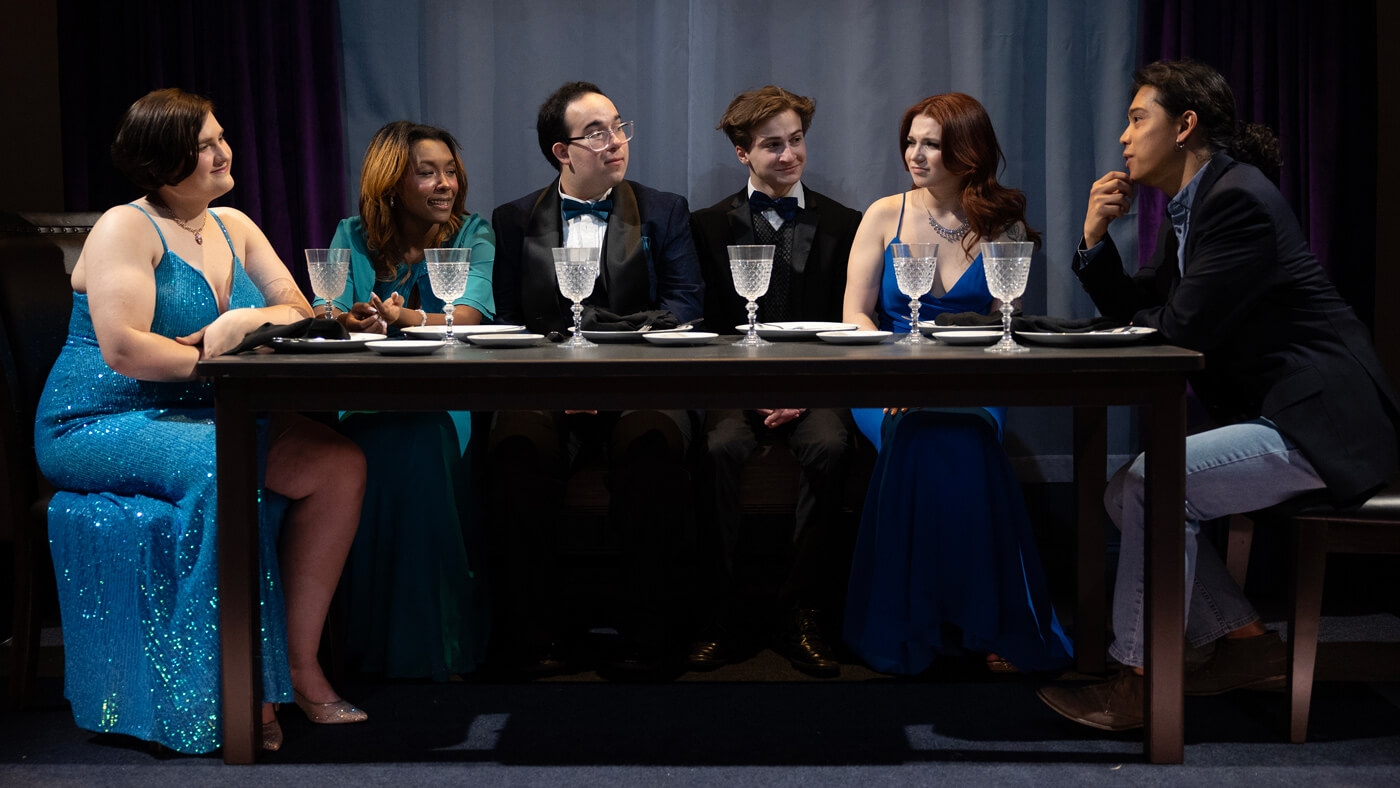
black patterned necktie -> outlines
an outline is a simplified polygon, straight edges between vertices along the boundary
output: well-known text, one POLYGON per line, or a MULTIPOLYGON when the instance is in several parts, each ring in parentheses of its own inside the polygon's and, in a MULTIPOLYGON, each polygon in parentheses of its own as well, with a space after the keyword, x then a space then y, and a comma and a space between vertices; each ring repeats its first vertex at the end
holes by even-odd
POLYGON ((759 299, 759 318, 766 322, 790 321, 796 317, 790 314, 790 292, 792 277, 792 249, 795 226, 795 221, 786 221, 780 229, 775 229, 762 214, 754 214, 753 221, 755 239, 758 244, 772 244, 775 248, 774 261, 767 294, 759 299))

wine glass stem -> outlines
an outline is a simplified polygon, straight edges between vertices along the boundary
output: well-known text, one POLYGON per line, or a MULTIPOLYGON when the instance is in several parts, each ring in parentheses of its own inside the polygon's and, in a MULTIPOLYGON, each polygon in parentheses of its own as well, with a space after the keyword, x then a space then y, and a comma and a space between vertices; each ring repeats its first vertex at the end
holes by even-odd
POLYGON ((580 301, 574 301, 572 307, 572 311, 574 319, 574 324, 575 330, 574 335, 576 343, 583 338, 581 331, 583 308, 580 301))
POLYGON ((909 303, 911 315, 910 320, 910 336, 911 340, 916 340, 918 333, 918 318, 919 300, 916 298, 912 298, 909 303))
POLYGON ((747 301, 747 310, 749 326, 747 337, 749 341, 756 341, 757 337, 756 328, 756 319, 757 305, 755 300, 751 299, 747 301))
POLYGON ((326 311, 325 318, 332 318, 332 307, 330 301, 326 301, 325 304, 326 311))
POLYGON ((1007 343, 1011 342, 1011 322, 1012 308, 1011 303, 1003 302, 1001 308, 1003 323, 1003 335, 1002 342, 1007 343))
POLYGON ((446 327, 445 334, 445 339, 449 341, 455 338, 453 328, 454 308, 454 304, 448 304, 444 309, 446 327))

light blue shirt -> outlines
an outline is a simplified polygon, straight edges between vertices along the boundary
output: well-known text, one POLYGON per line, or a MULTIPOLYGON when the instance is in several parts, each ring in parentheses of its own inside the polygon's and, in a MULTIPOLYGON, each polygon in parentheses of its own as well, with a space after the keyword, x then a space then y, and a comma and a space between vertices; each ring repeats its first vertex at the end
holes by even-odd
POLYGON ((1205 166, 1201 167, 1185 187, 1180 190, 1167 204, 1167 212, 1178 241, 1178 269, 1184 276, 1184 266, 1186 239, 1189 231, 1190 223, 1190 210, 1203 175, 1209 165, 1209 161, 1205 166))

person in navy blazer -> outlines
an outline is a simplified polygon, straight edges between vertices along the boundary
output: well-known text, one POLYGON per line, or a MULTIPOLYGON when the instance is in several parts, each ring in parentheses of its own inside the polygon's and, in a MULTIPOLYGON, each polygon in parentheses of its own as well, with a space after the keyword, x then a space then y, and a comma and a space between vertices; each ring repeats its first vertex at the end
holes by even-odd
MULTIPOLYGON (((1368 331, 1325 276, 1283 196, 1255 163, 1277 167, 1277 144, 1269 130, 1251 124, 1236 130, 1233 93, 1218 72, 1201 62, 1158 62, 1139 70, 1122 142, 1127 172, 1109 172, 1094 184, 1075 266, 1080 281, 1104 315, 1159 331, 1164 341, 1202 352, 1207 366, 1190 380, 1217 427, 1188 437, 1186 446, 1187 638, 1195 646, 1216 642, 1210 662, 1186 676, 1187 694, 1217 694, 1238 688, 1283 688, 1287 661, 1282 641, 1265 627, 1206 539, 1199 538, 1199 521, 1265 508, 1310 492, 1345 503, 1385 483, 1396 472, 1400 403, 1370 343, 1368 331), (1129 209, 1135 184, 1154 186, 1171 197, 1153 258, 1132 276, 1126 274, 1107 227, 1129 209)), ((1123 532, 1114 602, 1112 656, 1129 668, 1107 683, 1078 688, 1044 687, 1039 694, 1053 709, 1072 720, 1101 729, 1122 730, 1142 725, 1143 456, 1116 474, 1104 499, 1111 517, 1123 532)))
MULTIPOLYGON (((623 557, 621 576, 624 598, 617 628, 622 638, 611 667, 634 673, 653 673, 665 666, 675 615, 671 581, 676 538, 691 517, 690 479, 684 461, 698 417, 685 411, 565 412, 499 412, 495 417, 489 446, 492 512, 504 577, 498 598, 507 659, 523 672, 538 675, 562 672, 571 663, 555 558, 555 530, 568 530, 562 506, 565 484, 572 471, 590 454, 605 453, 608 461, 609 521, 619 534, 623 557)), ((494 286, 498 323, 519 324, 536 333, 565 332, 572 324, 571 303, 559 293, 552 247, 601 247, 601 272, 585 305, 623 317, 664 310, 679 323, 702 317, 703 285, 690 232, 686 199, 625 180, 633 127, 595 84, 574 81, 559 88, 540 108, 536 127, 541 151, 560 174, 548 187, 498 207, 491 216, 497 239, 494 286)))
MULTIPOLYGON (((840 665, 823 632, 827 612, 843 607, 840 593, 850 562, 837 529, 845 474, 851 448, 849 410, 776 408, 759 410, 707 410, 706 439, 711 465, 713 510, 700 523, 711 549, 697 600, 701 622, 686 659, 690 669, 709 670, 734 661, 741 651, 734 612, 744 606, 734 596, 734 574, 742 523, 740 481, 744 467, 762 439, 786 442, 802 465, 792 552, 780 589, 777 626, 760 625, 775 632, 772 645, 799 670, 822 677, 839 675, 840 665)), ((768 293, 759 299, 759 316, 766 321, 839 321, 842 315, 847 260, 861 214, 805 186, 806 139, 815 103, 772 85, 739 94, 732 100, 718 126, 729 138, 748 173, 746 188, 691 216, 692 230, 707 290, 705 322, 710 330, 729 334, 748 321, 745 299, 734 288, 726 246, 773 243, 778 248, 768 293)))

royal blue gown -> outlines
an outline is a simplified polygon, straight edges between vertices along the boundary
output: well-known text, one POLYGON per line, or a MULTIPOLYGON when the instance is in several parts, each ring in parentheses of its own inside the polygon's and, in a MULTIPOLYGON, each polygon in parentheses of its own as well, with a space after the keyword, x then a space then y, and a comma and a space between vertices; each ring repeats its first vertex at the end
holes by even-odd
MULTIPOLYGON (((79 728, 126 734, 186 753, 209 753, 221 745, 220 660, 218 622, 215 440, 211 385, 199 382, 149 382, 118 375, 104 361, 95 336, 86 294, 75 294, 68 338, 48 378, 36 414, 35 449, 41 471, 58 489, 48 510, 48 526, 57 581, 65 651, 65 692, 79 728)), ((285 614, 275 549, 285 498, 269 494, 262 498, 260 525, 263 698, 274 703, 292 700, 287 660, 285 614)), ((206 278, 167 248, 154 273, 157 297, 150 332, 172 338, 192 334, 221 314, 206 278)), ((264 299, 234 254, 230 308, 265 306, 264 299)), ((266 430, 259 428, 260 475, 265 456, 266 430)))
MULTIPOLYGON (((999 442, 1006 408, 930 408, 887 416, 879 409, 853 410, 858 427, 880 449, 861 518, 850 576, 844 627, 844 640, 871 667, 887 673, 914 674, 927 669, 937 655, 961 648, 978 653, 996 653, 1022 671, 1059 669, 1071 662, 1072 648, 1053 611, 1019 483, 999 442), (944 643, 945 624, 962 633, 960 643, 944 643)), ((919 320, 931 321, 940 313, 987 312, 992 302, 980 254, 945 295, 921 297, 919 320)), ((907 333, 909 327, 908 299, 897 288, 891 251, 887 246, 877 312, 881 329, 907 333)))

